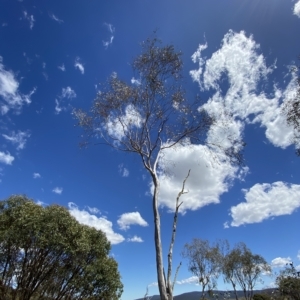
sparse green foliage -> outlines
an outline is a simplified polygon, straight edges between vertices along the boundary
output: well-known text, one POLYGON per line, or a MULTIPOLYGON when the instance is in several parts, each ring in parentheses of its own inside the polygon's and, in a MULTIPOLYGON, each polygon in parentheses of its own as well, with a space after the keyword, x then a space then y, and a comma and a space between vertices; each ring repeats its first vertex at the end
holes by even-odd
POLYGON ((42 207, 36 204, 24 196, 13 196, 6 200, 0 202, 0 282, 1 290, 0 299, 22 300, 37 299, 55 299, 59 300, 76 299, 87 299, 91 300, 100 299, 119 299, 122 292, 122 285, 115 260, 109 257, 110 245, 105 235, 100 231, 78 223, 65 208, 57 205, 42 207))
POLYGON ((200 284, 202 288, 202 299, 205 299, 206 295, 211 293, 217 286, 217 280, 221 268, 222 258, 220 251, 220 244, 216 243, 211 246, 208 240, 194 239, 190 244, 186 244, 182 253, 183 257, 188 258, 188 267, 189 271, 197 277, 200 284))

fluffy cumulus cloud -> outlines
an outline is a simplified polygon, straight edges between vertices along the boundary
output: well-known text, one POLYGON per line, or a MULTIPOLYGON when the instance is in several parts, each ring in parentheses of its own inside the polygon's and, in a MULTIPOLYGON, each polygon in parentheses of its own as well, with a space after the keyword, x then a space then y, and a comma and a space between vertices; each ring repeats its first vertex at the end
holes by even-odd
POLYGON ((300 207, 300 185, 293 184, 289 184, 282 182, 276 182, 271 184, 266 183, 262 184, 256 184, 248 190, 244 190, 246 202, 241 203, 236 206, 231 207, 230 212, 232 219, 231 226, 239 226, 244 224, 257 223, 261 222, 272 217, 291 214, 298 208, 300 207))
POLYGON ((83 75, 85 71, 84 66, 81 62, 81 60, 78 56, 75 60, 74 65, 74 67, 78 69, 83 75))
POLYGON ((9 154, 11 153, 7 152, 6 153, 1 151, 0 152, 0 163, 7 164, 7 165, 11 165, 14 159, 14 157, 9 154))
POLYGON ((135 225, 139 225, 144 227, 149 225, 148 224, 141 216, 139 212, 131 212, 129 213, 125 213, 121 215, 117 221, 118 224, 121 230, 126 230, 130 228, 130 226, 135 225))
POLYGON ((2 135, 4 138, 17 146, 17 150, 25 149, 24 148, 28 138, 30 137, 30 133, 28 132, 24 132, 20 131, 16 132, 12 131, 10 135, 2 134, 2 135))
POLYGON ((112 244, 117 244, 122 242, 126 239, 121 235, 119 234, 114 232, 112 226, 112 222, 103 217, 98 217, 92 214, 85 210, 80 210, 77 205, 69 201, 68 205, 71 215, 75 217, 77 221, 88 226, 96 228, 98 230, 100 230, 106 234, 107 238, 111 243, 112 244))
POLYGON ((143 241, 143 239, 142 238, 135 235, 131 238, 128 238, 127 241, 129 242, 133 242, 142 243, 143 241))
POLYGON ((296 3, 295 4, 294 8, 293 13, 300 18, 300 0, 296 3))
MULTIPOLYGON (((234 122, 253 123, 257 123, 266 129, 266 136, 269 141, 276 146, 285 148, 291 144, 293 133, 292 128, 287 125, 284 114, 282 112, 282 107, 296 92, 296 77, 292 78, 289 83, 284 89, 280 89, 274 84, 272 92, 266 93, 260 88, 267 80, 269 75, 273 70, 274 66, 267 67, 263 55, 259 53, 259 46, 254 40, 252 36, 247 37, 245 32, 236 33, 230 30, 224 37, 219 50, 212 54, 211 58, 204 58, 202 53, 209 46, 205 45, 200 45, 198 49, 192 56, 192 60, 199 65, 198 69, 190 71, 193 80, 199 83, 199 86, 202 91, 212 91, 213 95, 203 107, 212 114, 222 108, 232 117, 234 122), (228 88, 224 89, 224 78, 228 83, 228 88)), ((238 130, 235 134, 241 134, 244 126, 239 126, 238 130)))
POLYGON ((276 268, 280 268, 284 267, 288 264, 292 262, 291 258, 289 257, 285 258, 279 257, 276 258, 271 261, 271 267, 276 268))
POLYGON ((33 178, 36 179, 41 178, 41 175, 38 173, 33 173, 33 178))
POLYGON ((105 126, 108 133, 111 137, 117 141, 119 140, 119 141, 123 139, 126 134, 130 129, 135 127, 140 128, 142 125, 142 118, 139 112, 135 109, 133 105, 130 104, 126 107, 124 115, 119 117, 120 118, 114 118, 112 115, 108 120, 108 121, 105 126))
POLYGON ((35 90, 34 88, 28 95, 21 94, 19 90, 19 83, 16 79, 14 73, 11 71, 6 70, 2 62, 3 60, 0 55, 0 112, 2 115, 6 114, 9 110, 13 110, 17 113, 19 113, 24 104, 31 104, 31 99, 30 99, 35 90))
POLYGON ((75 92, 72 88, 68 86, 68 87, 62 89, 61 96, 60 94, 56 100, 55 98, 55 113, 58 114, 62 112, 62 111, 66 111, 70 106, 70 105, 69 101, 77 97, 76 93, 75 92))
POLYGON ((55 187, 52 191, 52 192, 60 195, 61 193, 62 195, 63 189, 64 188, 59 187, 55 187))
POLYGON ((219 203, 219 198, 224 192, 228 191, 233 179, 239 175, 238 168, 233 166, 227 158, 221 153, 214 151, 205 145, 178 145, 176 148, 164 150, 163 155, 163 159, 160 164, 163 171, 158 174, 161 182, 159 201, 160 206, 165 206, 171 211, 175 210, 176 199, 179 192, 181 191, 183 182, 187 175, 189 170, 191 170, 190 175, 185 184, 185 190, 187 193, 181 196, 180 201, 183 201, 179 211, 183 213, 187 210, 196 210, 206 205, 213 203, 219 203))

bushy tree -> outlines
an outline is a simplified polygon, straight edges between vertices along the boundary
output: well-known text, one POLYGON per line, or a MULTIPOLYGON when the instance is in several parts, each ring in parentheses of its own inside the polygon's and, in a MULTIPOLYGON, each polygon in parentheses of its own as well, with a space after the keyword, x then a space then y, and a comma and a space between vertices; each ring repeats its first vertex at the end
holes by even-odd
POLYGON ((243 243, 239 243, 223 257, 222 273, 223 273, 225 281, 232 284, 235 294, 236 299, 238 299, 237 292, 237 285, 241 288, 244 293, 245 300, 251 300, 253 296, 253 290, 255 286, 260 279, 260 275, 263 273, 270 273, 271 269, 264 258, 260 255, 252 253, 250 249, 243 243))
POLYGON ((43 207, 36 204, 25 196, 12 196, 6 200, 0 202, 0 283, 1 287, 0 299, 22 300, 37 299, 54 299, 58 300, 77 299, 95 300, 100 299, 119 299, 123 289, 116 261, 109 256, 110 244, 103 232, 78 223, 65 208, 55 205, 43 207))
MULTIPOLYGON (((180 52, 176 52, 173 45, 161 46, 160 41, 155 37, 146 40, 142 45, 142 53, 135 58, 132 64, 136 79, 135 84, 130 84, 119 79, 114 72, 98 94, 92 105, 90 112, 78 109, 74 111, 74 115, 86 134, 84 144, 88 144, 91 137, 97 139, 97 144, 102 143, 109 145, 118 150, 138 155, 145 169, 150 176, 153 186, 152 206, 154 221, 154 233, 157 279, 160 296, 162 300, 173 299, 173 290, 175 279, 172 283, 171 275, 172 271, 172 249, 175 238, 177 214, 181 203, 174 200, 175 215, 173 224, 171 240, 168 256, 167 275, 164 271, 160 218, 158 207, 160 184, 158 173, 164 150, 172 148, 178 145, 189 145, 205 143, 206 134, 214 120, 198 107, 202 106, 198 98, 194 101, 187 100, 181 82, 182 77, 181 73, 183 65, 180 52)), ((226 148, 226 153, 232 158, 239 158, 239 147, 226 148)))
POLYGON ((292 262, 286 266, 286 267, 277 278, 276 281, 278 288, 279 293, 282 297, 287 298, 293 300, 300 300, 300 273, 299 271, 297 272, 292 262))

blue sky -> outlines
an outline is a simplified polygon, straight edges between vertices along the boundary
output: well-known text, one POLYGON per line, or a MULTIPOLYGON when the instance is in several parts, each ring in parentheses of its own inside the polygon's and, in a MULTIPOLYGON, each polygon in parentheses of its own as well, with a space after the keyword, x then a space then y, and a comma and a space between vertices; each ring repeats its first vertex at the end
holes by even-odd
MULTIPOLYGON (((157 36, 166 44, 171 43, 182 52, 184 82, 188 97, 200 96, 208 113, 215 114, 223 102, 232 116, 229 133, 248 144, 245 149, 245 166, 238 168, 227 162, 218 162, 202 147, 182 147, 167 153, 169 177, 161 177, 161 197, 162 238, 165 255, 169 245, 173 215, 169 211, 174 207, 174 200, 190 167, 191 175, 187 182, 188 194, 184 195, 174 253, 174 268, 181 260, 180 253, 184 244, 196 237, 211 240, 228 239, 231 245, 243 240, 254 253, 261 254, 272 265, 274 273, 288 261, 294 261, 295 266, 300 266, 299 224, 300 191, 299 160, 291 143, 293 131, 285 122, 281 106, 295 95, 295 78, 290 71, 291 66, 298 64, 297 57, 300 53, 300 42, 297 35, 300 27, 300 2, 285 0, 262 1, 258 0, 187 0, 132 0, 90 1, 76 0, 54 1, 0 0, 0 198, 4 199, 13 194, 25 194, 42 205, 59 204, 67 207, 79 221, 104 231, 112 244, 112 254, 118 262, 124 288, 122 300, 129 300, 142 297, 149 285, 149 294, 157 294, 151 202, 150 179, 137 156, 120 153, 106 146, 96 145, 83 150, 79 148, 81 131, 72 115, 72 108, 89 109, 101 83, 114 72, 128 83, 135 84, 130 64, 135 56, 140 53, 140 43, 158 28, 157 36)), ((199 289, 183 260, 175 290, 175 295, 199 289)), ((208 134, 208 142, 224 143, 224 133, 220 127, 213 127, 208 134)), ((275 278, 263 276, 264 286, 271 286, 275 278)), ((219 288, 227 288, 220 279, 219 288)))

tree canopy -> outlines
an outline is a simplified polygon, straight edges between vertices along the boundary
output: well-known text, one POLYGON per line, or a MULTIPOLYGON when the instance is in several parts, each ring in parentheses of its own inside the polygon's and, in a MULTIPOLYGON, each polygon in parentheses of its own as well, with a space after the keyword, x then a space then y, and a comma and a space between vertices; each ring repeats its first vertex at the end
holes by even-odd
POLYGON ((0 202, 0 299, 22 300, 37 299, 54 299, 58 300, 75 299, 88 299, 92 300, 99 299, 119 299, 122 293, 123 288, 118 270, 117 262, 109 256, 110 244, 103 232, 78 223, 63 206, 53 205, 43 207, 24 196, 17 195, 0 202))
MULTIPOLYGON (((160 179, 158 174, 163 172, 164 151, 179 145, 190 146, 197 144, 206 144, 207 132, 216 119, 208 115, 201 106, 203 104, 196 96, 194 100, 187 99, 182 84, 182 67, 181 52, 176 52, 173 45, 162 46, 161 41, 155 38, 148 38, 142 45, 142 53, 134 59, 132 65, 136 80, 131 84, 119 79, 116 73, 111 74, 106 84, 103 84, 94 101, 89 112, 80 109, 74 110, 74 115, 85 133, 83 144, 88 144, 93 137, 98 143, 109 145, 118 150, 137 154, 140 158, 142 163, 152 180, 153 190, 152 206, 154 221, 154 233, 157 275, 159 292, 162 300, 168 300, 173 299, 173 285, 171 281, 172 265, 172 248, 174 244, 178 209, 181 204, 174 198, 174 207, 175 215, 171 240, 168 256, 167 276, 165 273, 163 264, 159 206, 160 179)), ((242 147, 238 147, 232 140, 232 146, 223 149, 225 156, 236 162, 240 162, 242 147)), ((211 149, 222 148, 220 145, 210 144, 211 149)), ((181 194, 185 193, 183 184, 182 192, 178 189, 181 194)))

